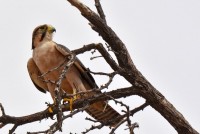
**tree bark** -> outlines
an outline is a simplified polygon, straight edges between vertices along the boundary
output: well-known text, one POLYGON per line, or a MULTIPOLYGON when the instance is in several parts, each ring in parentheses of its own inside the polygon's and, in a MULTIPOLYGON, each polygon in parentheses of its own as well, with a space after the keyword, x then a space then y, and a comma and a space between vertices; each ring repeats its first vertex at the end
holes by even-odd
MULTIPOLYGON (((194 129, 192 127, 189 123, 183 116, 166 98, 148 82, 144 76, 139 72, 135 66, 125 45, 116 34, 99 16, 88 7, 79 1, 77 0, 68 0, 71 4, 77 8, 78 8, 81 13, 92 25, 92 29, 99 33, 102 37, 109 45, 112 49, 113 50, 119 64, 119 67, 124 69, 125 71, 118 73, 122 76, 133 85, 139 88, 140 88, 140 92, 137 94, 139 95, 146 99, 146 100, 150 105, 152 107, 162 115, 176 130, 179 134, 198 134, 198 132, 194 129)), ((118 71, 114 67, 113 70, 118 71)))

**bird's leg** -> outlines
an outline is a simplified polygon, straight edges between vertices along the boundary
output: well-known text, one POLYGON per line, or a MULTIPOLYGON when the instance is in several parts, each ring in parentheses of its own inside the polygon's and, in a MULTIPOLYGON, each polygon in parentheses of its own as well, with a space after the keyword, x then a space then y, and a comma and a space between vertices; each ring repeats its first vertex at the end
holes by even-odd
POLYGON ((52 107, 50 105, 48 108, 49 113, 53 113, 52 107))
POLYGON ((63 103, 68 102, 70 106, 70 110, 72 113, 73 108, 72 107, 73 102, 73 98, 64 98, 63 101, 63 103))
MULTIPOLYGON (((70 96, 63 99, 63 104, 66 102, 70 103, 69 104, 70 110, 72 113, 73 107, 72 109, 73 101, 77 99, 77 97, 76 92, 77 94, 76 89, 73 89, 73 94, 70 96)), ((49 113, 53 113, 53 107, 55 106, 56 102, 56 98, 53 98, 53 104, 49 105, 51 104, 48 104, 48 109, 49 113)))
POLYGON ((76 90, 77 89, 73 89, 73 95, 68 98, 64 98, 63 101, 63 103, 68 102, 70 107, 70 111, 72 112, 73 108, 72 109, 73 101, 77 99, 76 90))
POLYGON ((55 98, 53 98, 53 104, 48 104, 48 109, 49 113, 53 113, 53 107, 55 106, 56 102, 55 98))
MULTIPOLYGON (((58 101, 62 99, 60 98, 59 100, 59 95, 57 94, 60 94, 58 90, 50 90, 51 96, 53 100, 53 104, 49 104, 48 107, 48 109, 49 113, 53 113, 54 109, 53 111, 54 107, 58 106, 60 102, 58 101)), ((52 88, 48 88, 50 89, 54 89, 54 87, 52 88)), ((62 93, 61 92, 61 94, 62 94, 62 93)))

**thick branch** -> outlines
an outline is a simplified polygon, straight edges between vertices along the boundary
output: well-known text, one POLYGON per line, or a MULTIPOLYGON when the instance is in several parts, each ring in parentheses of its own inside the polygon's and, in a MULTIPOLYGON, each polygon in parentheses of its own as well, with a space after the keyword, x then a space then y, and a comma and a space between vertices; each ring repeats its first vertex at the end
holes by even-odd
POLYGON ((79 10, 84 17, 94 25, 94 30, 97 31, 116 53, 114 53, 116 56, 120 67, 126 70, 127 73, 120 73, 123 77, 133 85, 141 86, 141 89, 140 94, 147 100, 149 104, 163 116, 177 131, 177 132, 181 134, 186 133, 197 134, 198 132, 194 129, 192 127, 179 111, 178 112, 174 106, 158 91, 148 82, 142 74, 138 71, 133 63, 127 50, 124 44, 112 29, 105 23, 104 22, 102 18, 101 18, 94 12, 85 5, 79 1, 77 0, 68 0, 72 5, 79 9, 79 10))
POLYGON ((84 5, 84 4, 77 0, 68 0, 71 4, 79 9, 82 15, 90 21, 95 27, 95 29, 111 47, 113 51, 117 52, 115 54, 118 60, 119 64, 122 68, 128 65, 126 64, 128 63, 129 68, 133 68, 135 66, 132 66, 133 62, 132 61, 128 52, 124 44, 119 38, 113 30, 105 23, 104 24, 104 20, 98 16, 99 15, 89 9, 90 8, 84 5))
MULTIPOLYGON (((104 100, 108 100, 112 99, 108 96, 111 96, 116 99, 118 98, 125 97, 138 94, 138 93, 140 89, 137 87, 131 87, 127 88, 123 88, 119 89, 109 92, 102 94, 96 95, 89 98, 81 99, 75 101, 74 100, 73 109, 76 109, 84 107, 86 105, 90 105, 96 102, 104 100)), ((42 120, 43 119, 51 117, 56 114, 57 114, 58 110, 55 106, 53 109, 53 113, 49 113, 48 109, 42 111, 37 113, 25 116, 19 117, 15 117, 7 115, 4 115, 0 117, 0 123, 4 124, 5 125, 10 124, 14 124, 21 125, 33 122, 42 120)), ((69 111, 69 104, 64 104, 66 105, 62 105, 63 110, 61 111, 69 111)))

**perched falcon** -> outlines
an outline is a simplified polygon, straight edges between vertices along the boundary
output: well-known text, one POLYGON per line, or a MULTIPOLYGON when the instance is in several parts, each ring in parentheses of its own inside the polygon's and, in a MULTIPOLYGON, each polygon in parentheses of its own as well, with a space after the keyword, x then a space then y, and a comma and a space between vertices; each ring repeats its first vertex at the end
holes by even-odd
MULTIPOLYGON (((54 31, 55 32, 55 28, 50 25, 45 24, 39 26, 34 29, 32 36, 32 45, 33 53, 32 58, 30 58, 27 65, 28 71, 32 81, 38 90, 42 92, 46 93, 47 90, 49 92, 54 100, 55 94, 55 84, 45 81, 57 81, 63 69, 63 67, 58 68, 44 75, 42 75, 50 70, 59 66, 66 60, 66 56, 70 53, 69 49, 62 45, 58 44, 52 40, 54 31)), ((91 90, 97 87, 97 86, 92 75, 88 72, 84 66, 80 61, 81 60, 76 59, 74 63, 69 69, 65 77, 62 82, 61 87, 63 93, 71 94, 75 92, 91 90)), ((107 121, 111 119, 115 118, 121 114, 116 111, 104 101, 100 101, 89 106, 86 110, 87 113, 97 120, 101 122, 107 121)), ((116 125, 119 121, 119 120, 109 124, 111 126, 116 125)))

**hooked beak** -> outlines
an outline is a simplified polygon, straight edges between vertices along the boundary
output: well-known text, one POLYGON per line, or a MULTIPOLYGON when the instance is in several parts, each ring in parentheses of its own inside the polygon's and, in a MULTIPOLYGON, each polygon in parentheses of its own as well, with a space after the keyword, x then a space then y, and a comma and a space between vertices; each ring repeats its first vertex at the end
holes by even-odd
POLYGON ((53 26, 49 25, 47 27, 47 31, 51 33, 56 32, 56 30, 53 26))

